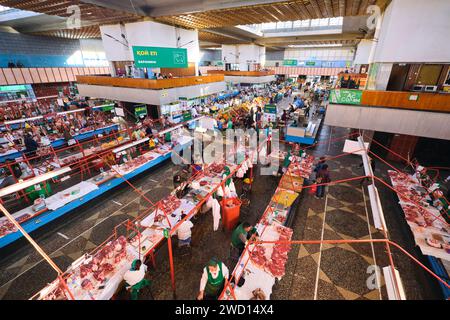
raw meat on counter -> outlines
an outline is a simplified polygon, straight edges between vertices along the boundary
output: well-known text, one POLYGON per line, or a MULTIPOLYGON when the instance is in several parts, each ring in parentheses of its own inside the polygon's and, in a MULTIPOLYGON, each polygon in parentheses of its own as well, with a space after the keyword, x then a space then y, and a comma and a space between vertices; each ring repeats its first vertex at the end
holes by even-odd
POLYGON ((309 178, 311 174, 313 169, 314 157, 308 154, 305 158, 301 158, 300 163, 297 163, 293 162, 289 168, 289 172, 290 172, 294 175, 296 175, 304 178, 307 179, 309 178))
POLYGON ((161 200, 159 204, 160 205, 159 208, 168 214, 170 214, 180 207, 181 203, 181 200, 177 198, 177 197, 173 195, 169 195, 169 196, 161 200))
MULTIPOLYGON (((280 278, 285 275, 285 265, 288 258, 288 254, 291 249, 291 245, 287 243, 277 243, 273 244, 259 244, 255 246, 253 250, 250 247, 250 258, 252 262, 257 266, 264 269, 266 272, 270 273, 273 277, 280 278), (270 258, 268 259, 268 254, 270 254, 270 258)), ((269 226, 266 228, 275 228, 276 233, 278 234, 278 240, 284 240, 288 241, 291 239, 293 231, 289 228, 282 226, 269 226)))
POLYGON ((107 276, 114 272, 117 265, 127 258, 127 242, 126 237, 122 236, 109 242, 93 256, 91 260, 80 265, 79 269, 74 272, 74 278, 80 278, 81 286, 84 290, 92 290, 99 283, 104 282, 107 276))
POLYGON ((6 219, 0 225, 0 237, 2 237, 10 233, 16 232, 17 230, 17 229, 13 223, 6 219))

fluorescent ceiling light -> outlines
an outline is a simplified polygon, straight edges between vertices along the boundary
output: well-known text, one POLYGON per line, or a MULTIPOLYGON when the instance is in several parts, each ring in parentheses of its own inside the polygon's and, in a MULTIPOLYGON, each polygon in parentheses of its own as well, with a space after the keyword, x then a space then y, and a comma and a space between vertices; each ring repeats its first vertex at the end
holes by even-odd
POLYGON ((340 44, 319 44, 315 45, 288 45, 289 48, 308 48, 325 47, 341 47, 344 45, 340 44))
POLYGON ((44 174, 38 176, 6 187, 0 190, 0 197, 1 197, 17 192, 21 190, 40 183, 50 179, 68 172, 71 171, 71 167, 65 167, 60 169, 48 172, 44 174))

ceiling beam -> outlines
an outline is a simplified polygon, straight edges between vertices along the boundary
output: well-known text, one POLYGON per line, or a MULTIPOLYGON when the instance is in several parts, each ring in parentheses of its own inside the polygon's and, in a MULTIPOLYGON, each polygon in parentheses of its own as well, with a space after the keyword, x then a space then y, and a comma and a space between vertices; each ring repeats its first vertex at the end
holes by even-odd
POLYGON ((346 0, 339 0, 339 16, 345 16, 346 14, 345 7, 346 9, 346 0))

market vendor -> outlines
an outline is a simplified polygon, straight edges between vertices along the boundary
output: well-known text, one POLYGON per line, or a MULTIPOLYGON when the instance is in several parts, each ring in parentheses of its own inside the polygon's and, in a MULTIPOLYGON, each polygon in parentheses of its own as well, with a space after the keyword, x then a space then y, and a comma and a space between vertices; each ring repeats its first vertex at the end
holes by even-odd
POLYGON ((257 232, 255 227, 251 226, 248 222, 242 222, 233 232, 231 237, 230 256, 230 260, 234 267, 235 266, 243 252, 248 239, 249 239, 254 235, 258 236, 257 232))
POLYGON ((418 180, 423 187, 429 188, 433 183, 433 182, 427 173, 427 169, 422 166, 419 165, 416 169, 416 173, 415 175, 418 180))
POLYGON ((202 277, 200 283, 200 290, 197 299, 200 300, 217 300, 222 292, 225 286, 226 280, 229 276, 229 271, 225 264, 217 259, 213 257, 208 263, 208 265, 204 267, 202 277))
MULTIPOLYGON (((140 291, 144 288, 151 286, 151 281, 145 278, 146 276, 147 266, 140 261, 139 259, 135 259, 132 263, 131 268, 125 273, 123 277, 126 284, 126 289, 130 291, 132 300, 138 300, 140 291)), ((151 298, 153 298, 150 291, 151 298)))

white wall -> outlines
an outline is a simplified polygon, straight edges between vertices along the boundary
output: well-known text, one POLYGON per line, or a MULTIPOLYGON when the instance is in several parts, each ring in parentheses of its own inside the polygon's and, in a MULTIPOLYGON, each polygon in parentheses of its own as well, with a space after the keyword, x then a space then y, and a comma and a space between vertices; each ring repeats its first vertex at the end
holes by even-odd
POLYGON ((355 65, 368 64, 369 64, 369 60, 370 54, 372 47, 375 43, 373 41, 369 40, 360 40, 362 41, 358 44, 354 62, 355 65))
POLYGON ((276 80, 276 79, 275 75, 269 75, 267 76, 259 76, 255 77, 247 76, 225 76, 224 78, 226 82, 231 82, 234 84, 240 83, 251 84, 269 83, 276 80))
POLYGON ((351 61, 353 60, 354 52, 355 49, 351 48, 294 48, 285 50, 284 55, 284 59, 295 59, 300 61, 315 60, 319 60, 336 61, 340 60, 351 61))
POLYGON ((449 39, 450 23, 450 1, 446 0, 392 0, 386 11, 382 22, 380 34, 374 58, 374 62, 408 62, 412 63, 417 62, 450 62, 450 43, 449 39))
POLYGON ((387 87, 392 69, 393 65, 392 63, 372 63, 369 68, 369 75, 366 90, 379 90, 383 91, 387 89, 387 87))
POLYGON ((119 41, 124 42, 121 34, 125 33, 125 29, 118 24, 116 25, 110 25, 100 26, 101 35, 102 39, 103 47, 106 54, 106 58, 110 61, 128 61, 133 60, 132 56, 130 52, 129 48, 124 45, 105 35, 105 33, 110 35, 119 41))
POLYGON ((222 45, 222 60, 226 63, 239 64, 239 70, 244 71, 248 71, 248 64, 259 63, 264 66, 265 60, 265 47, 260 46, 251 44, 252 45, 222 45))
POLYGON ((371 107, 329 104, 327 110, 325 120, 326 125, 336 126, 348 128, 354 128, 394 133, 449 140, 450 138, 450 128, 447 123, 450 123, 450 114, 444 113, 407 110, 377 107, 371 107))

